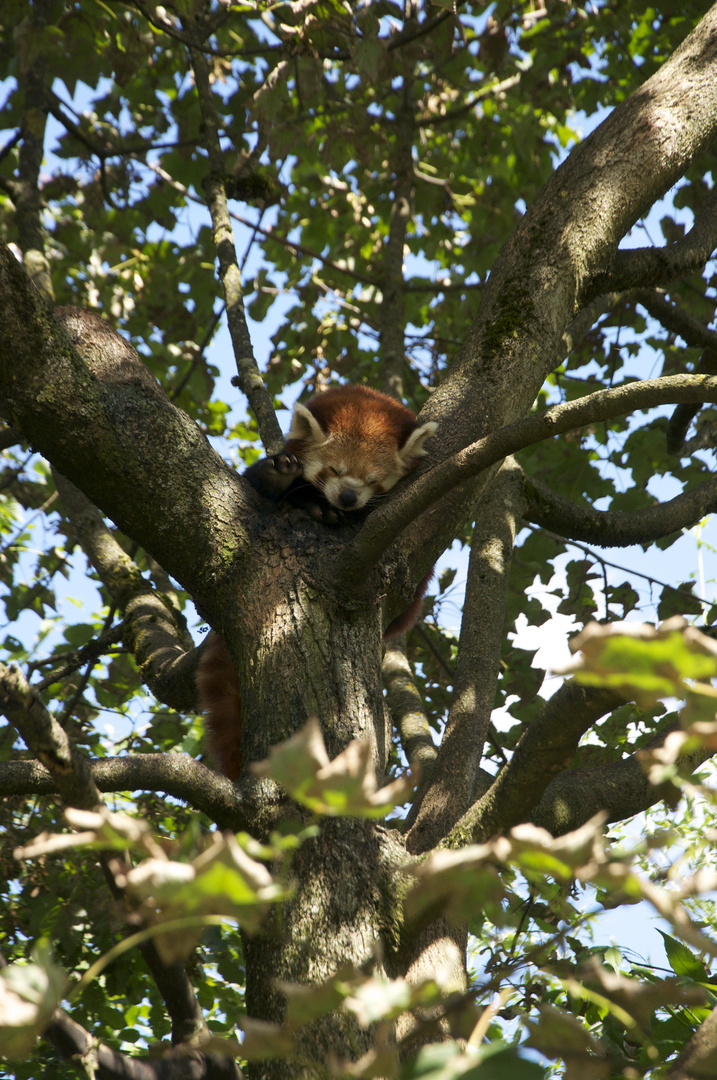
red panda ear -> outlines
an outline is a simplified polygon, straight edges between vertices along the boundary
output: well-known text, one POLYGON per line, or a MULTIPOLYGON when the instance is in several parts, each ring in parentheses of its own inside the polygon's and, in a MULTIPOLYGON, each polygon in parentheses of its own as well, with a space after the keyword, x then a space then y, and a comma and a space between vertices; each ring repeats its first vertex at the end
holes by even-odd
POLYGON ((435 433, 438 427, 437 422, 428 422, 413 431, 404 445, 400 449, 398 453, 399 459, 404 465, 406 469, 410 469, 415 459, 426 455, 427 451, 424 447, 425 441, 435 433))
POLYGON ((304 405, 297 403, 294 408, 291 426, 288 437, 289 440, 300 440, 310 444, 322 445, 327 441, 327 437, 314 416, 304 405))

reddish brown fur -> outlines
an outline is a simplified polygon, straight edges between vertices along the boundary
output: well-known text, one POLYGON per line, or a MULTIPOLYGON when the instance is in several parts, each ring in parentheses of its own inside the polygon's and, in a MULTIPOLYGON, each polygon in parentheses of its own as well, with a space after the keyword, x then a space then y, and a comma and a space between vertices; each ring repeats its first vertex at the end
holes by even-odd
POLYGON ((390 640, 397 637, 406 632, 412 627, 419 617, 422 610, 424 597, 434 573, 434 568, 431 568, 418 585, 414 598, 407 610, 394 619, 387 627, 384 633, 384 640, 390 640))
MULTIPOLYGON (((347 431, 368 445, 385 444, 401 447, 418 425, 416 417, 406 406, 371 388, 360 386, 343 386, 332 388, 312 398, 308 407, 325 432, 347 431)), ((302 440, 288 440, 285 450, 301 456, 302 440)))
POLYGON ((202 710, 207 713, 206 731, 209 754, 221 773, 233 781, 239 777, 242 763, 241 742, 241 706, 238 681, 234 667, 223 640, 216 632, 210 631, 197 671, 197 686, 202 710))

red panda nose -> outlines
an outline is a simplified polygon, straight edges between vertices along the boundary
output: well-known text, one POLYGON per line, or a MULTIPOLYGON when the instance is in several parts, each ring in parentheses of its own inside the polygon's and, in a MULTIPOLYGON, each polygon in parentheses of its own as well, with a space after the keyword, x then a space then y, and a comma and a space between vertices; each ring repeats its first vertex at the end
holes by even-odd
POLYGON ((342 507, 349 508, 355 506, 357 499, 357 495, 354 489, 350 488, 345 488, 340 492, 338 497, 342 507))

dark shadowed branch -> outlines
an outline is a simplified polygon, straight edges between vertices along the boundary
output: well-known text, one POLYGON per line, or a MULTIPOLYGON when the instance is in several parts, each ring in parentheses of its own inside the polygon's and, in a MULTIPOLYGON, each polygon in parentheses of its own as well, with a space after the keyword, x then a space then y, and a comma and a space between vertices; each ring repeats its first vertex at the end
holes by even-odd
POLYGON ((525 515, 526 520, 567 538, 598 544, 604 547, 620 547, 649 543, 678 531, 690 528, 709 514, 717 511, 717 478, 710 479, 666 502, 634 511, 603 511, 580 505, 553 492, 542 482, 530 477, 525 477, 526 504, 525 515))
MULTIPOLYGON (((691 347, 700 348, 704 350, 694 369, 696 374, 717 374, 717 331, 711 330, 702 322, 674 303, 670 302, 659 289, 635 289, 628 297, 642 306, 672 335, 679 336, 691 347)), ((669 420, 666 438, 667 452, 678 454, 682 449, 690 424, 700 410, 700 405, 677 405, 669 420)))
POLYGON ((86 1030, 59 1008, 42 1036, 49 1042, 66 1058, 85 1064, 89 1074, 100 1080, 237 1080, 242 1074, 231 1057, 222 1056, 210 1057, 198 1050, 181 1048, 164 1054, 152 1060, 145 1060, 123 1054, 113 1050, 105 1044, 97 1041, 86 1030))
POLYGON ((16 428, 8 425, 0 428, 0 450, 5 450, 23 442, 23 438, 22 433, 16 428))
POLYGON ((589 296, 611 291, 624 291, 630 288, 663 285, 702 270, 717 247, 717 185, 696 215, 692 229, 677 242, 662 248, 627 249, 617 251, 611 271, 597 275, 589 287, 589 296))
POLYGON ((46 688, 67 677, 81 668, 96 661, 99 657, 104 655, 122 640, 123 624, 110 625, 84 646, 57 654, 45 660, 29 661, 27 665, 28 671, 32 672, 45 669, 45 673, 35 687, 39 692, 43 692, 46 688), (55 667, 48 666, 56 663, 55 667))
MULTIPOLYGON (((542 798, 530 816, 532 822, 547 829, 554 836, 561 835, 577 828, 599 811, 607 811, 609 821, 623 820, 643 811, 661 800, 666 793, 651 784, 638 756, 633 755, 608 765, 567 771, 555 777, 546 789, 542 798)), ((678 759, 678 764, 696 769, 714 753, 711 749, 701 748, 678 759)), ((666 726, 650 744, 649 749, 661 745, 667 735, 679 725, 675 723, 666 726)), ((670 795, 677 790, 670 785, 670 795)))
MULTIPOLYGON (((88 761, 89 775, 99 792, 117 792, 148 791, 167 794, 184 802, 205 814, 221 828, 229 828, 235 831, 248 828, 244 801, 230 781, 214 772, 188 755, 179 753, 173 754, 134 754, 130 756, 88 761)), ((52 773, 37 761, 10 761, 0 763, 0 793, 5 797, 16 795, 53 794, 60 788, 52 773)))
POLYGON ((676 304, 668 300, 660 289, 636 289, 629 294, 627 298, 643 306, 653 318, 672 334, 678 335, 690 346, 717 349, 717 331, 710 329, 699 320, 676 304))
POLYGON ((584 307, 580 311, 570 322, 563 333, 555 359, 555 366, 557 366, 578 347, 601 316, 614 308, 621 302, 622 296, 618 292, 602 293, 584 307))

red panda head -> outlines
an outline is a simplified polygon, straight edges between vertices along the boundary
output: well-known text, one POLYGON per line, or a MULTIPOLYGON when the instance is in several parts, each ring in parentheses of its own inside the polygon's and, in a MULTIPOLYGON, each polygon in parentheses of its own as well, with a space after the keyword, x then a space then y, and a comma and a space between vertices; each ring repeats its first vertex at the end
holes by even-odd
POLYGON ((295 406, 286 449, 299 457, 303 465, 303 477, 320 490, 330 504, 345 511, 360 510, 373 498, 386 492, 415 467, 426 452, 424 442, 437 430, 437 424, 429 422, 419 426, 413 413, 394 399, 366 387, 352 386, 333 388, 311 399, 306 406, 299 404, 295 406))

